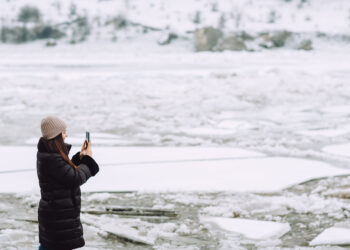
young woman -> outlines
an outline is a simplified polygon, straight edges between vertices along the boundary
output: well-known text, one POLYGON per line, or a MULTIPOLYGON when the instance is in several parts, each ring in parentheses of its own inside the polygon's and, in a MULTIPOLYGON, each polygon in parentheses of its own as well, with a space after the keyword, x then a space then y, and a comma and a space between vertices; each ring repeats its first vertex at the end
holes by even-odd
POLYGON ((91 140, 88 145, 85 140, 80 152, 78 152, 70 159, 68 155, 72 145, 63 142, 67 136, 65 122, 59 118, 54 116, 48 116, 41 121, 41 128, 42 136, 39 140, 38 144, 37 161, 37 172, 41 193, 41 197, 38 209, 39 235, 40 249, 45 250, 69 250, 82 247, 86 244, 83 237, 83 228, 80 220, 81 198, 80 186, 86 182, 91 176, 95 176, 99 170, 99 166, 92 157, 91 140))

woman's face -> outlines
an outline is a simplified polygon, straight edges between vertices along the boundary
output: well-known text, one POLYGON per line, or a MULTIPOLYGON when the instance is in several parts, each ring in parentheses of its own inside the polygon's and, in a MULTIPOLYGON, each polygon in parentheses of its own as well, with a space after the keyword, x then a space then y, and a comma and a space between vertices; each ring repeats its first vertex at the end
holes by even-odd
POLYGON ((64 141, 67 136, 66 131, 65 129, 62 133, 62 137, 64 141))

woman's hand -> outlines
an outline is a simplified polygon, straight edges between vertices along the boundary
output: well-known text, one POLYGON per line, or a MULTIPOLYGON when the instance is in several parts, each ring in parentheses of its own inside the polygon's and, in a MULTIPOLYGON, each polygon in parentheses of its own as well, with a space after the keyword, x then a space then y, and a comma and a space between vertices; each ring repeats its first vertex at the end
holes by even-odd
POLYGON ((87 156, 88 154, 91 158, 92 156, 91 141, 89 141, 89 142, 86 149, 85 149, 87 156))
POLYGON ((92 157, 91 140, 87 145, 87 141, 85 140, 81 149, 80 156, 81 158, 84 155, 90 155, 88 156, 92 157))

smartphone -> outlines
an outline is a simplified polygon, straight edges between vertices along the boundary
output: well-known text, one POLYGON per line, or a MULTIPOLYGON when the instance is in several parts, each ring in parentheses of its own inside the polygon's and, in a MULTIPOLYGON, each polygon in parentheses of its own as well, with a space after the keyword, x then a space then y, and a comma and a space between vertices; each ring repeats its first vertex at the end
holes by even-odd
POLYGON ((86 143, 87 141, 86 148, 87 146, 90 141, 90 134, 87 130, 86 133, 86 143))

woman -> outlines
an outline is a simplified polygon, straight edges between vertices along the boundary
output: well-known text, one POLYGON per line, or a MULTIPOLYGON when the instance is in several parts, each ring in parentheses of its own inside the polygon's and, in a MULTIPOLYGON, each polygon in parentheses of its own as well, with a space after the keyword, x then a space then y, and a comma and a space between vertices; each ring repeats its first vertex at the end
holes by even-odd
POLYGON ((41 193, 41 197, 38 209, 39 235, 40 249, 45 250, 68 250, 83 247, 85 243, 83 236, 83 228, 80 220, 81 196, 80 185, 84 184, 91 176, 95 176, 99 170, 99 166, 92 157, 91 142, 88 143, 85 141, 80 152, 78 152, 70 159, 68 155, 72 145, 64 143, 66 136, 66 125, 64 121, 57 117, 53 116, 48 116, 41 121, 41 128, 42 136, 38 142, 37 163, 37 172, 41 193))

